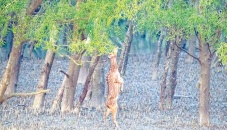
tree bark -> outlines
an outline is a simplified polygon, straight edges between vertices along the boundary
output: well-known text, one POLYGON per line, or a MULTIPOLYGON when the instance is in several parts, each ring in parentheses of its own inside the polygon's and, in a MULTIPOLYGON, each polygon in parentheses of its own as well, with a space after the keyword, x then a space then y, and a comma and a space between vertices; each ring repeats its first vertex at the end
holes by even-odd
POLYGON ((59 102, 61 102, 63 96, 64 90, 63 82, 64 83, 66 79, 65 77, 61 86, 58 90, 57 94, 54 99, 50 112, 51 113, 53 113, 56 109, 59 104, 59 102))
POLYGON ((158 41, 157 44, 158 47, 157 50, 155 57, 155 61, 153 65, 154 71, 152 75, 152 80, 157 80, 158 76, 158 67, 160 62, 161 54, 162 53, 161 48, 164 37, 163 31, 162 30, 158 41))
POLYGON ((11 69, 9 73, 10 73, 10 78, 9 85, 7 87, 5 94, 8 95, 11 93, 12 93, 16 92, 16 89, 18 80, 20 65, 21 57, 22 59, 21 53, 22 43, 18 44, 20 45, 14 44, 13 43, 13 47, 12 50, 10 54, 9 61, 8 61, 10 65, 9 69, 11 69))
POLYGON ((130 20, 129 22, 129 26, 126 34, 125 40, 121 53, 119 63, 118 62, 119 70, 120 74, 123 75, 125 74, 125 72, 128 60, 128 57, 130 50, 133 37, 133 24, 130 20))
MULTIPOLYGON (((69 67, 67 71, 67 76, 65 76, 62 85, 64 90, 63 91, 63 93, 61 105, 61 112, 65 112, 73 110, 73 104, 75 92, 76 87, 78 79, 78 77, 80 69, 80 65, 75 64, 74 60, 75 61, 81 61, 81 56, 82 58, 83 53, 79 54, 73 54, 72 56, 73 60, 70 60, 69 67)), ((60 87, 59 93, 62 92, 61 88, 60 87)), ((58 99, 58 97, 54 98, 57 99, 58 99)), ((60 95, 62 94, 57 94, 60 95)))
POLYGON ((89 72, 85 82, 83 91, 79 98, 79 100, 76 105, 75 111, 78 113, 79 113, 79 109, 81 105, 82 105, 84 100, 86 96, 88 91, 89 85, 90 82, 95 69, 97 65, 100 58, 100 56, 96 55, 92 57, 92 60, 89 68, 89 72))
MULTIPOLYGON (((56 107, 58 103, 58 101, 62 100, 61 105, 61 111, 62 113, 73 110, 73 105, 75 93, 75 91, 78 80, 80 69, 80 64, 78 64, 74 63, 77 62, 81 63, 81 59, 83 54, 84 54, 85 50, 84 49, 81 53, 73 54, 72 53, 72 57, 70 59, 69 67, 67 71, 68 72, 64 74, 66 75, 64 78, 62 85, 59 89, 57 96, 56 96, 52 106, 51 112, 54 112, 56 107)), ((81 41, 85 39, 83 33, 81 29, 81 35, 79 35, 75 34, 73 37, 74 40, 79 40, 81 41)), ((79 10, 81 4, 83 0, 77 0, 76 3, 76 10, 79 10)), ((73 29, 74 31, 78 31, 77 29, 78 25, 77 23, 74 23, 73 29)))
POLYGON ((4 103, 4 94, 6 90, 8 85, 9 85, 10 79, 10 70, 11 72, 10 65, 11 67, 10 62, 8 62, 4 73, 0 82, 0 105, 3 101, 4 103))
POLYGON ((91 106, 96 108, 100 108, 101 106, 102 104, 103 106, 104 100, 105 84, 104 85, 105 80, 104 71, 104 66, 102 60, 103 60, 103 56, 102 56, 99 61, 94 71, 93 78, 91 86, 92 86, 91 88, 92 94, 91 99, 90 101, 92 105, 91 106))
POLYGON ((159 107, 162 111, 164 109, 165 101, 166 94, 165 93, 166 89, 166 85, 167 79, 169 68, 170 63, 170 59, 172 51, 172 42, 170 42, 170 46, 168 48, 168 53, 166 57, 165 62, 164 71, 162 79, 163 79, 161 83, 160 99, 160 101, 159 107))
MULTIPOLYGON (((174 46, 173 50, 174 49, 171 56, 170 72, 170 77, 169 75, 170 80, 169 80, 170 82, 167 88, 167 105, 166 105, 169 110, 172 106, 173 99, 175 91, 175 90, 177 83, 177 68, 179 57, 180 52, 180 48, 176 45, 172 45, 174 46)), ((177 38, 176 38, 174 42, 180 46, 181 46, 182 42, 181 44, 181 39, 177 38)))
MULTIPOLYGON (((22 39, 25 37, 23 37, 26 26, 26 23, 23 23, 23 20, 19 20, 18 22, 19 22, 17 26, 21 26, 23 29, 22 31, 14 35, 14 42, 10 56, 8 62, 9 62, 9 66, 6 68, 11 70, 10 71, 6 70, 5 71, 9 72, 10 77, 9 82, 9 83, 5 92, 3 92, 7 95, 8 95, 15 92, 15 88, 17 84, 18 80, 19 70, 20 69, 21 53, 22 45, 26 39, 22 39), (17 43, 19 44, 16 44, 17 43)), ((42 0, 36 0, 40 4, 30 4, 28 8, 30 10, 28 11, 27 9, 27 15, 31 15, 34 11, 42 2, 42 0)), ((31 2, 36 1, 34 0, 31 2)), ((5 77, 7 76, 2 76, 5 77)), ((5 72, 4 74, 6 74, 5 72)), ((3 78, 2 80, 4 80, 3 78)))
POLYGON ((167 41, 165 47, 165 56, 167 57, 170 46, 170 41, 167 41))
MULTIPOLYGON (((46 54, 46 58, 45 59, 43 68, 42 68, 40 77, 39 82, 37 86, 37 91, 44 90, 47 88, 47 87, 49 76, 53 62, 55 53, 51 50, 48 50, 46 54)), ((45 96, 45 94, 41 93, 43 94, 40 94, 36 95, 34 99, 32 108, 35 109, 41 109, 39 108, 43 107, 45 96)))
MULTIPOLYGON (((190 37, 187 43, 188 43, 188 52, 193 55, 195 55, 195 49, 196 41, 196 37, 194 36, 190 36, 190 37)), ((189 63, 194 63, 194 58, 192 56, 188 55, 186 61, 189 63)))
POLYGON ((209 110, 210 108, 210 78, 211 60, 211 55, 209 50, 209 46, 208 43, 203 43, 200 37, 199 39, 200 57, 201 68, 200 79, 201 79, 200 84, 200 89, 199 106, 200 124, 200 126, 209 126, 210 122, 210 114, 209 110))
MULTIPOLYGON (((44 61, 44 65, 41 71, 41 73, 38 85, 37 84, 37 89, 38 91, 43 90, 47 88, 49 76, 53 62, 55 54, 53 50, 49 49, 46 54, 45 60, 44 61)), ((37 95, 36 95, 34 99, 32 108, 35 109, 40 109, 43 105, 45 97, 45 94, 39 94, 37 95)), ((57 40, 53 38, 57 37, 58 34, 56 26, 53 26, 50 33, 50 43, 54 45, 56 44, 57 40)))

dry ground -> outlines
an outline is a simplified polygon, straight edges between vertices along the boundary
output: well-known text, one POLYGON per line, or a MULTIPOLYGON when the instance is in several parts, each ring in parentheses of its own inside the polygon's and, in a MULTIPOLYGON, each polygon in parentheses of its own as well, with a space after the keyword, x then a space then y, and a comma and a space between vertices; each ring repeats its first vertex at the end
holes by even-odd
MULTIPOLYGON (((212 130, 227 129, 227 81, 226 79, 227 75, 222 68, 218 68, 212 69, 211 90, 211 106, 210 110, 211 116, 211 126, 208 128, 199 126, 198 123, 199 116, 198 109, 199 90, 197 85, 200 69, 198 63, 192 64, 187 64, 184 60, 186 56, 183 53, 179 62, 178 77, 178 83, 176 89, 176 95, 185 96, 174 100, 173 107, 171 110, 160 111, 158 108, 160 85, 161 80, 153 81, 151 80, 152 72, 152 57, 148 55, 132 56, 129 59, 129 63, 126 74, 124 77, 125 83, 124 90, 119 99, 119 103, 120 109, 117 116, 120 128, 118 129, 127 130, 192 130, 190 129, 206 130, 210 129, 212 130)), ((0 106, 0 129, 5 130, 11 129, 30 130, 36 129, 37 130, 69 130, 73 129, 78 130, 104 130, 115 129, 110 117, 108 119, 108 125, 105 125, 102 120, 104 109, 99 110, 83 108, 80 115, 72 114, 61 114, 59 110, 52 115, 48 113, 48 110, 52 104, 53 99, 63 79, 63 75, 58 72, 59 69, 66 69, 68 65, 68 60, 56 60, 54 63, 50 78, 49 79, 49 87, 52 91, 46 95, 45 108, 38 113, 33 113, 30 109, 33 99, 32 97, 26 98, 13 98, 7 101, 7 105, 5 104, 0 106)), ((35 87, 37 83, 43 60, 25 60, 22 62, 17 91, 22 92, 35 91, 35 87)), ((75 99, 77 100, 82 89, 82 85, 78 85, 75 99)), ((0 75, 2 75, 6 62, 2 62, 0 65, 0 75)), ((160 75, 160 80, 164 66, 161 65, 159 69, 160 75)))

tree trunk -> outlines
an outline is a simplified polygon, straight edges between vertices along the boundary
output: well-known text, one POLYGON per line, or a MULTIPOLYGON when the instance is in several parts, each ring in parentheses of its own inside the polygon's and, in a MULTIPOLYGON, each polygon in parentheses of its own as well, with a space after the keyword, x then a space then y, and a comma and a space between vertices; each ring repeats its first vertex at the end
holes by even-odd
POLYGON ((172 106, 173 99, 175 91, 175 88, 177 84, 177 67, 179 58, 180 50, 179 45, 180 47, 182 43, 181 43, 180 39, 176 38, 174 42, 175 42, 174 49, 171 56, 170 72, 170 77, 169 75, 170 80, 169 80, 170 82, 167 88, 167 107, 169 110, 172 106))
POLYGON ((0 82, 0 103, 1 105, 4 101, 4 94, 6 90, 8 85, 9 85, 10 77, 10 70, 11 72, 10 65, 11 67, 10 62, 8 62, 4 73, 0 82))
MULTIPOLYGON (((44 65, 42 69, 38 85, 37 86, 37 91, 44 90, 47 88, 47 87, 49 76, 53 62, 55 53, 51 50, 48 50, 46 54, 46 59, 45 57, 44 65)), ((32 108, 35 109, 41 109, 39 108, 43 107, 45 96, 45 94, 39 94, 35 96, 32 108)))
MULTIPOLYGON (((46 55, 43 68, 42 68, 40 77, 39 82, 37 88, 38 91, 43 90, 45 90, 47 87, 49 76, 53 62, 55 54, 54 51, 53 51, 49 49, 46 54, 46 55)), ((39 94, 37 95, 36 95, 34 99, 32 108, 35 109, 40 109, 43 105, 45 97, 45 94, 39 94)), ((50 34, 51 32, 50 37, 50 43, 54 45, 56 44, 56 39, 52 39, 54 38, 58 35, 56 26, 52 26, 54 27, 52 28, 50 34)))
POLYGON ((201 38, 199 39, 200 57, 201 69, 200 78, 201 80, 200 85, 200 89, 199 106, 200 122, 200 126, 209 126, 210 122, 210 111, 209 113, 210 105, 210 78, 211 60, 211 55, 209 50, 209 46, 208 43, 205 43, 201 42, 201 38))
POLYGON ((9 73, 10 75, 10 80, 6 90, 5 94, 8 95, 11 93, 14 93, 16 90, 18 80, 20 65, 21 57, 22 59, 21 53, 22 43, 18 44, 17 46, 17 44, 13 44, 13 46, 12 50, 10 54, 9 61, 8 61, 10 65, 9 69, 11 69, 9 73))
MULTIPOLYGON (((73 105, 75 93, 75 91, 78 80, 80 69, 81 66, 80 66, 82 55, 84 54, 85 50, 84 50, 80 53, 76 54, 72 54, 72 56, 70 59, 69 67, 66 73, 62 71, 65 75, 62 85, 59 89, 57 96, 56 96, 52 106, 51 112, 54 112, 57 105, 60 100, 62 99, 61 106, 61 112, 65 112, 73 110, 73 105), (79 64, 78 64, 74 62, 79 62, 79 64)), ((74 40, 79 40, 81 41, 85 39, 83 33, 81 29, 81 35, 74 34, 73 39, 74 40)), ((81 4, 83 0, 77 0, 76 3, 76 10, 79 10, 81 4)), ((77 29, 78 25, 77 23, 74 23, 73 29, 74 31, 78 31, 77 29)))
POLYGON ((130 20, 129 22, 129 26, 126 34, 125 40, 121 53, 119 63, 118 62, 119 70, 120 74, 123 75, 125 74, 126 66, 128 61, 128 57, 130 50, 133 37, 133 24, 130 20))
POLYGON ((167 41, 165 47, 165 56, 167 57, 170 45, 170 41, 167 41))
POLYGON ((91 88, 92 94, 91 99, 90 101, 92 105, 91 106, 96 108, 98 109, 103 105, 104 101, 105 83, 104 85, 105 79, 104 72, 104 68, 102 60, 103 60, 103 56, 99 59, 101 59, 98 63, 95 69, 93 76, 93 78, 91 86, 92 86, 91 88))
POLYGON ((63 95, 64 91, 64 87, 63 84, 67 78, 64 78, 64 79, 61 86, 58 90, 57 94, 54 99, 50 112, 51 113, 53 113, 56 109, 59 104, 59 102, 61 102, 63 95))
MULTIPOLYGON (((73 104, 75 92, 76 87, 79 73, 80 69, 80 65, 78 65, 73 61, 81 61, 82 53, 80 54, 73 54, 72 56, 73 60, 70 60, 69 67, 66 74, 67 74, 64 78, 62 85, 64 89, 62 98, 61 107, 61 112, 64 112, 73 110, 73 104)), ((61 91, 62 91, 60 87, 59 93, 61 91)), ((61 95, 60 93, 59 95, 61 95)), ((56 98, 57 100, 57 97, 56 98)))
POLYGON ((64 75, 65 73, 65 76, 62 83, 61 87, 60 87, 56 96, 53 102, 51 109, 51 113, 53 113, 56 109, 59 104, 60 101, 61 103, 61 111, 63 112, 70 111, 72 109, 73 105, 73 103, 68 99, 72 99, 67 97, 67 96, 72 97, 74 97, 75 91, 74 83, 73 78, 75 78, 75 83, 78 78, 78 76, 73 75, 76 74, 77 74, 79 70, 74 68, 77 68, 75 63, 73 62, 77 60, 78 60, 79 57, 75 54, 73 54, 69 64, 69 69, 68 67, 67 73, 61 70, 59 71, 62 72, 64 75), (69 95, 73 95, 74 96, 69 96, 69 95), (68 103, 69 104, 71 105, 69 107, 68 103), (69 103, 70 101, 72 103, 69 103), (76 70, 78 71, 75 71, 76 70))
POLYGON ((160 62, 161 54, 162 53, 161 48, 164 37, 163 31, 162 30, 159 38, 159 39, 157 43, 158 48, 157 49, 157 53, 156 51, 154 66, 153 64, 154 71, 152 75, 152 80, 157 80, 158 76, 158 67, 160 62))
POLYGON ((100 58, 100 56, 96 55, 92 57, 92 60, 89 68, 89 72, 85 82, 83 91, 79 98, 79 100, 76 105, 75 111, 78 113, 79 113, 80 106, 82 105, 84 100, 86 96, 88 91, 89 85, 90 82, 95 69, 97 65, 100 58))
MULTIPOLYGON (((19 20, 18 22, 18 26, 21 26, 22 30, 22 31, 14 35, 14 42, 12 50, 10 54, 9 61, 9 67, 6 69, 11 69, 10 71, 6 70, 4 71, 8 71, 10 74, 10 79, 9 84, 6 89, 5 94, 8 95, 11 93, 14 93, 17 85, 19 72, 20 67, 21 55, 22 43, 25 43, 23 42, 27 40, 22 38, 25 38, 23 37, 26 26, 26 23, 22 23, 24 22, 23 20, 19 20), (20 44, 17 44, 18 43, 20 44)), ((31 15, 34 11, 42 2, 42 0, 33 0, 29 6, 27 11, 27 15, 31 15), (34 4, 34 1, 36 1, 36 4, 34 4)))
POLYGON ((170 60, 172 49, 172 44, 170 41, 170 46, 168 48, 168 53, 166 57, 165 62, 164 71, 162 79, 163 79, 161 85, 160 98, 160 102, 159 107, 162 111, 164 109, 165 101, 166 94, 165 93, 166 89, 166 85, 167 79, 169 68, 170 60))
POLYGON ((79 83, 83 84, 84 85, 86 78, 88 74, 89 67, 91 59, 91 56, 85 55, 83 55, 82 60, 83 62, 84 60, 83 66, 80 71, 78 82, 79 83))
MULTIPOLYGON (((195 49, 196 41, 196 37, 194 36, 190 36, 190 37, 187 43, 188 45, 188 51, 190 54, 195 55, 195 49)), ((192 56, 188 55, 186 61, 189 63, 194 63, 194 58, 192 56)))

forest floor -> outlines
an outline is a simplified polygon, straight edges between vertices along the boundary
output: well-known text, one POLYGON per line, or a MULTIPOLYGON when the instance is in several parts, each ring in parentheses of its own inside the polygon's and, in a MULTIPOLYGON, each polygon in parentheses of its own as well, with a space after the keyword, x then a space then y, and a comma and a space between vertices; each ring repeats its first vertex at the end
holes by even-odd
MULTIPOLYGON (((158 107, 159 99, 160 86, 163 69, 163 60, 161 63, 159 70, 159 80, 151 80, 153 70, 152 65, 153 59, 151 55, 130 56, 127 68, 126 75, 123 77, 125 82, 124 89, 119 98, 118 103, 120 108, 117 116, 117 120, 119 125, 118 129, 127 130, 208 130, 222 130, 227 129, 227 79, 226 81, 227 74, 222 67, 212 69, 211 78, 211 99, 210 118, 211 123, 210 127, 200 127, 198 122, 199 118, 198 104, 199 100, 199 89, 197 85, 199 77, 200 68, 198 63, 190 64, 185 62, 186 55, 181 54, 178 70, 178 82, 175 95, 179 97, 174 100, 172 109, 168 110, 160 111, 158 107)), ((68 60, 55 60, 51 73, 48 86, 52 90, 46 95, 45 108, 37 113, 33 113, 30 108, 33 101, 33 97, 24 98, 24 97, 11 98, 4 104, 0 106, 0 129, 3 130, 13 129, 17 130, 69 130, 73 129, 78 130, 104 130, 115 129, 110 116, 108 118, 106 126, 103 122, 103 118, 104 108, 100 109, 92 109, 82 108, 80 116, 74 113, 61 114, 59 110, 53 114, 49 114, 48 110, 52 104, 53 100, 60 85, 63 79, 63 75, 58 72, 61 69, 66 70, 68 66, 68 60)), ((43 61, 41 60, 22 60, 21 68, 17 90, 19 92, 35 91, 43 61)), ((78 85, 76 93, 75 100, 77 101, 78 97, 82 90, 82 85, 78 85)), ((0 77, 5 69, 6 62, 0 62, 0 77)))

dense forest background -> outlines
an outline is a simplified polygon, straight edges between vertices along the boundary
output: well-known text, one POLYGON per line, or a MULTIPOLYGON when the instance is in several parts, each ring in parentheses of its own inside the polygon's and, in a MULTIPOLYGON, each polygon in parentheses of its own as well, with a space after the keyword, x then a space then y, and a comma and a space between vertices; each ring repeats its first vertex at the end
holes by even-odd
MULTIPOLYGON (((198 106, 197 111, 199 128, 205 126, 209 128, 212 124, 211 119, 212 97, 211 93, 221 91, 222 106, 226 108, 226 97, 222 97, 227 92, 224 81, 220 80, 219 75, 226 77, 227 51, 227 0, 111 0, 107 1, 99 0, 8 0, 0 0, 0 59, 2 67, 0 85, 0 102, 2 111, 8 110, 14 103, 13 99, 32 97, 29 101, 29 112, 42 113, 70 113, 74 112, 79 115, 86 105, 88 99, 90 103, 90 108, 103 109, 106 90, 106 84, 105 77, 109 67, 107 55, 116 47, 118 47, 118 54, 117 58, 119 71, 125 81, 125 86, 139 84, 147 83, 147 86, 156 84, 155 92, 158 92, 155 98, 157 110, 163 112, 175 110, 174 103, 175 99, 183 98, 192 99, 187 101, 192 103, 194 99, 192 95, 176 95, 178 87, 186 86, 182 82, 186 74, 191 76, 184 80, 190 82, 191 77, 196 77, 193 81, 193 86, 198 88, 198 95, 193 95, 198 97, 198 106), (17 92, 27 81, 31 81, 36 78, 35 89, 23 89, 23 92, 17 92), (52 74, 61 76, 56 78, 62 82, 57 84, 56 88, 52 88, 54 79, 49 78, 52 74), (36 76, 26 77, 32 70, 36 69, 36 76), (34 66, 39 62, 39 70, 34 66), (26 78, 21 85, 21 77, 26 78), (53 72, 52 68, 57 69, 57 73, 53 72), (48 111, 45 105, 48 101, 48 111), (47 97, 50 92, 52 97, 47 97), (212 79, 216 81, 214 86, 212 79), (129 78, 130 74, 134 79, 129 78), (60 67, 61 64, 65 66, 60 67)), ((137 89, 131 88, 134 92, 131 95, 142 97, 145 95, 134 93, 137 89)), ((223 118, 226 122, 226 109, 223 109, 223 118)), ((155 93, 150 92, 146 97, 147 98, 155 93)), ((221 123, 221 128, 225 128, 226 124, 221 123)), ((141 87, 141 91, 150 87, 141 87)), ((146 108, 150 106, 144 101, 146 108)), ((126 87, 126 93, 130 89, 126 87)), ((139 100, 136 96, 134 100, 139 100)), ((196 91, 191 89, 187 91, 196 91)))

